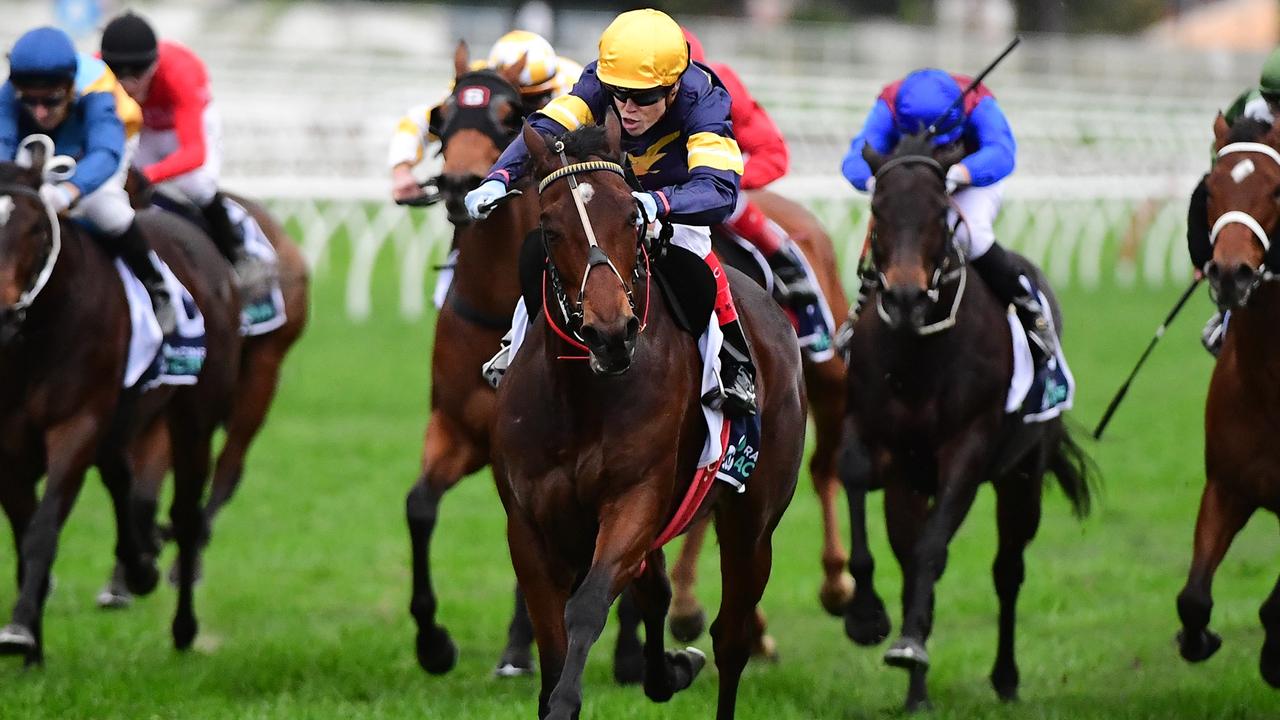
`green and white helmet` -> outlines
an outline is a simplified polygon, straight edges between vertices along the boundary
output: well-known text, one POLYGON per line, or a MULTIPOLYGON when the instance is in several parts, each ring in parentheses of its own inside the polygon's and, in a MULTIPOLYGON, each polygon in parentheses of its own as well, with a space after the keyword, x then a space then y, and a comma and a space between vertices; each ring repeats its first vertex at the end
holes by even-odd
POLYGON ((1280 48, 1276 48, 1267 58, 1263 65, 1259 82, 1259 88, 1263 95, 1280 96, 1280 48))

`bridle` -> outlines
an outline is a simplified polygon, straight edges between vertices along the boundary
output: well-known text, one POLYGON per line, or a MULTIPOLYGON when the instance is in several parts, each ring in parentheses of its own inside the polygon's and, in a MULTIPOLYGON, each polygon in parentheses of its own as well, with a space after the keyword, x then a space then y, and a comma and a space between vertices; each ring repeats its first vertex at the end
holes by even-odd
MULTIPOLYGON (((1209 234, 1210 247, 1214 246, 1219 235, 1226 226, 1234 224, 1242 225, 1249 229, 1254 239, 1258 241, 1263 250, 1263 260, 1259 267, 1254 280, 1242 295, 1242 299, 1247 298, 1259 287, 1262 282, 1272 281, 1275 275, 1267 266, 1266 257, 1271 247, 1271 238, 1258 220, 1246 212, 1239 210, 1231 210, 1222 214, 1214 223, 1209 234)), ((1217 157, 1221 158, 1227 155, 1237 153, 1261 153, 1280 166, 1280 151, 1266 144, 1255 142, 1236 142, 1224 146, 1217 152, 1217 157)))
POLYGON ((25 185, 13 183, 0 184, 0 196, 22 195, 35 200, 45 212, 50 230, 50 248, 43 266, 30 287, 25 290, 11 307, 7 309, 17 324, 21 324, 25 319, 27 312, 48 283, 60 255, 61 247, 61 228, 57 215, 36 190, 25 185))
MULTIPOLYGON (((439 153, 443 153, 451 137, 461 130, 475 130, 489 138, 501 153, 519 132, 526 115, 525 105, 519 91, 513 84, 491 69, 482 69, 465 73, 456 79, 454 88, 446 102, 453 110, 442 125, 437 125, 438 119, 433 112, 429 122, 432 132, 440 141, 439 153), (505 121, 498 116, 498 100, 506 100, 512 109, 512 115, 505 121)), ((457 187, 457 181, 442 174, 429 179, 421 185, 425 197, 414 204, 423 206, 434 204, 444 199, 450 191, 464 193, 473 187, 457 187)))
MULTIPOLYGON (((958 280, 958 285, 948 315, 941 320, 912 329, 919 336, 932 335, 952 328, 956 323, 959 310, 967 285, 967 264, 962 253, 955 248, 955 233, 961 223, 968 224, 953 200, 949 197, 949 202, 958 215, 956 226, 949 225, 944 215, 942 221, 945 240, 943 259, 935 268, 926 289, 926 294, 931 304, 936 304, 940 298, 942 285, 958 280)), ((912 154, 890 158, 876 172, 877 187, 884 175, 895 168, 922 165, 932 170, 941 178, 945 178, 945 170, 935 158, 925 155, 912 154)), ((876 303, 878 314, 883 321, 888 322, 890 318, 882 303, 883 293, 877 293, 876 303)), ((888 287, 887 276, 877 268, 878 283, 882 290, 888 287)), ((874 246, 877 231, 872 227, 872 245, 874 246)))
MULTIPOLYGON (((645 280, 645 308, 639 331, 645 330, 650 302, 651 279, 649 251, 645 241, 645 230, 650 220, 641 205, 640 210, 644 220, 637 230, 636 259, 631 282, 627 282, 604 250, 599 246, 582 197, 577 176, 584 173, 605 172, 616 174, 631 183, 627 169, 618 163, 604 160, 587 161, 570 164, 567 159, 563 142, 556 140, 550 148, 559 155, 563 167, 552 172, 539 182, 538 191, 540 195, 552 184, 562 179, 567 179, 577 212, 589 245, 587 265, 582 277, 577 300, 570 300, 565 290, 564 283, 553 261, 544 230, 539 229, 547 259, 543 277, 543 293, 545 298, 548 283, 565 327, 560 327, 549 311, 543 313, 554 332, 573 347, 584 352, 591 352, 581 334, 583 322, 586 285, 592 270, 599 266, 606 266, 622 286, 633 314, 637 311, 633 289, 640 279, 643 265, 645 280)), ((585 357, 573 356, 560 359, 588 359, 585 357)))

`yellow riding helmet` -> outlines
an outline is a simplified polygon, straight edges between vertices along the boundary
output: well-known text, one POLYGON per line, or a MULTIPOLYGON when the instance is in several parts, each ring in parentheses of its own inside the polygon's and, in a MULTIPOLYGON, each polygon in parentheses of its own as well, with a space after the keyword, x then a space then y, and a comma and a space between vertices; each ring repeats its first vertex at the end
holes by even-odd
POLYGON ((689 65, 689 49, 680 26, 667 14, 652 8, 622 13, 607 27, 600 38, 597 77, 605 84, 628 89, 645 89, 674 85, 689 65))
POLYGON ((548 41, 534 33, 516 29, 504 35, 493 45, 488 58, 489 67, 499 69, 515 64, 524 56, 525 66, 518 79, 518 84, 522 93, 533 94, 544 92, 551 88, 558 69, 556 53, 548 41))

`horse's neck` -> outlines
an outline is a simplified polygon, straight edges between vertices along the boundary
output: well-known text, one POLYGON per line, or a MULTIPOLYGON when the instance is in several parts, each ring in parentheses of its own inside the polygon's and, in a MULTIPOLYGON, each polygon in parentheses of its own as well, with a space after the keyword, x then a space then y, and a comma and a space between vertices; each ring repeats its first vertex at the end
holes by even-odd
POLYGON ((1237 345, 1237 362, 1246 367, 1257 366, 1257 371, 1269 374, 1275 372, 1271 368, 1274 358, 1280 355, 1280 285, 1274 282, 1265 282, 1256 290, 1247 307, 1232 310, 1228 330, 1228 336, 1234 336, 1234 341, 1237 345))
POLYGON ((537 203, 537 194, 528 193, 499 206, 486 220, 469 225, 459 232, 457 243, 459 251, 454 278, 455 287, 470 304, 495 315, 509 315, 520 295, 518 264, 522 244, 529 231, 536 223, 536 215, 529 207, 530 202, 537 203))
MULTIPOLYGON (((23 323, 22 340, 5 352, 4 364, 19 364, 35 368, 52 365, 59 357, 67 354, 69 343, 75 340, 68 335, 84 325, 80 320, 96 314, 94 310, 103 306, 102 295, 106 290, 102 279, 93 277, 88 269, 91 264, 89 243, 93 241, 71 223, 65 221, 61 227, 61 249, 47 283, 32 304, 23 323)), ((110 261, 103 263, 102 274, 115 273, 110 261)))

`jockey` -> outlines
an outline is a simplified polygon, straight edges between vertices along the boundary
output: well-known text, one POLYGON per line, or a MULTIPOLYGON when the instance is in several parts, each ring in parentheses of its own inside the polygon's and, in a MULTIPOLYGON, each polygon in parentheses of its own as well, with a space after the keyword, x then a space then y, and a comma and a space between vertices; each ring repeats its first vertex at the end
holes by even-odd
MULTIPOLYGON (((554 98, 569 92, 581 74, 582 66, 570 59, 558 56, 548 41, 533 32, 514 30, 501 37, 492 47, 487 60, 474 62, 473 69, 501 69, 525 59, 525 67, 519 78, 518 89, 522 97, 524 116, 542 108, 554 98)), ((439 141, 432 119, 443 103, 414 105, 400 120, 390 142, 388 162, 391 169, 393 201, 411 200, 421 195, 422 191, 411 169, 429 155, 439 141)))
MULTIPOLYGON (((784 137, 772 119, 753 97, 733 70, 724 63, 706 63, 701 43, 693 33, 684 28, 684 35, 689 44, 691 59, 709 66, 724 85, 732 100, 731 117, 734 135, 743 155, 745 167, 741 181, 741 191, 761 189, 786 174, 789 162, 789 151, 784 137)), ((748 241, 760 251, 781 283, 781 296, 798 311, 817 300, 817 292, 812 286, 794 243, 783 229, 765 215, 746 193, 738 194, 737 205, 725 224, 729 230, 748 241)))
MULTIPOLYGON (((1238 96, 1224 113, 1224 118, 1230 127, 1243 118, 1271 125, 1280 114, 1280 48, 1273 50, 1263 64, 1258 85, 1247 89, 1238 96)), ((1203 277, 1204 268, 1212 258, 1211 233, 1207 206, 1208 198, 1206 173, 1193 191, 1188 208, 1187 229, 1188 251, 1197 277, 1203 277)), ((1210 353, 1216 356, 1220 350, 1224 337, 1222 312, 1215 312, 1206 325, 1202 334, 1203 344, 1210 353)), ((1212 157, 1216 162, 1216 151, 1212 157)))
MULTIPOLYGON (((729 120, 731 98, 712 71, 702 65, 690 63, 689 47, 678 24, 663 12, 647 9, 621 13, 604 31, 599 42, 599 61, 588 64, 572 92, 556 99, 530 118, 529 123, 544 136, 557 136, 586 124, 603 124, 606 112, 616 112, 620 118, 623 147, 644 191, 632 192, 647 218, 660 218, 672 226, 672 243, 704 257, 717 282, 716 316, 726 339, 720 357, 722 390, 703 400, 734 415, 755 413, 755 370, 724 271, 711 249, 709 226, 726 220, 736 205, 743 163, 729 120)), ((487 215, 479 208, 497 199, 525 172, 529 151, 518 135, 491 170, 483 184, 464 198, 469 214, 478 219, 487 215)), ((495 372, 503 370, 509 361, 505 347, 490 364, 495 372)))
POLYGON ((136 159, 147 181, 175 191, 198 207, 211 230, 213 241, 224 256, 233 264, 242 287, 256 288, 266 281, 271 269, 244 249, 244 239, 229 218, 218 184, 221 167, 221 120, 212 102, 205 65, 186 47, 171 41, 157 42, 154 31, 142 17, 128 11, 108 22, 101 39, 101 56, 130 95, 143 109, 143 125, 136 159))
POLYGON ((53 138, 55 152, 77 159, 74 175, 63 182, 43 184, 39 191, 46 205, 88 225, 111 254, 119 256, 147 289, 161 330, 167 335, 176 327, 173 304, 149 243, 139 227, 123 185, 129 168, 125 121, 133 122, 135 131, 140 115, 132 100, 117 106, 118 82, 103 62, 77 53, 70 38, 62 31, 48 26, 31 30, 18 39, 9 55, 10 72, 8 80, 0 89, 0 161, 14 161, 20 144, 25 137, 42 133, 53 138))
POLYGON ((968 155, 947 170, 946 185, 954 206, 946 220, 952 227, 962 218, 955 232, 955 242, 1002 304, 1013 304, 1041 365, 1055 355, 1058 345, 1052 322, 1040 302, 1033 279, 1027 276, 1014 257, 996 242, 993 224, 1002 204, 1003 181, 1015 167, 1016 143, 1006 118, 990 91, 981 84, 957 103, 971 79, 935 69, 921 69, 884 88, 868 116, 861 132, 853 140, 841 166, 844 176, 856 189, 874 193, 875 179, 861 152, 865 144, 887 156, 903 135, 918 132, 934 124, 940 129, 933 141, 938 148, 961 142, 968 155))

